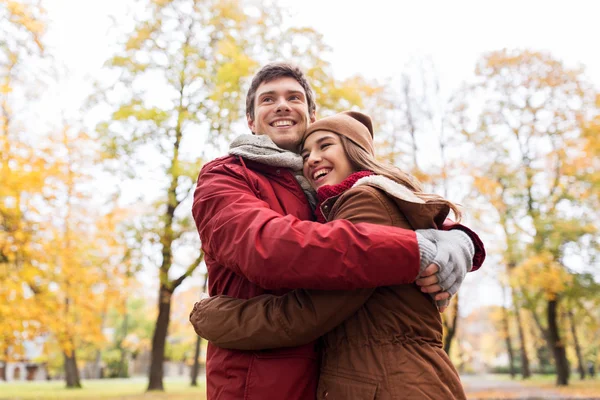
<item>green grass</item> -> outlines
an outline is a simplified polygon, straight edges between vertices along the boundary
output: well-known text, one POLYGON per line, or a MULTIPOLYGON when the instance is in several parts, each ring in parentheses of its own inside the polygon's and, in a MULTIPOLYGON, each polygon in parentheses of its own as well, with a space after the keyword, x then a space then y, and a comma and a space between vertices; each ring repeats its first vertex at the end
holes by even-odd
POLYGON ((542 383, 551 383, 556 381, 556 375, 550 374, 544 374, 546 375, 538 374, 533 374, 530 379, 524 380, 522 379, 520 374, 517 374, 513 380, 509 374, 492 374, 495 380, 499 380, 506 381, 514 380, 523 383, 530 383, 533 385, 537 386, 542 383))
MULTIPOLYGON (((515 380, 525 389, 531 389, 535 388, 563 395, 565 399, 585 398, 592 399, 600 399, 600 378, 588 379, 581 381, 577 373, 571 373, 568 387, 558 387, 555 385, 556 379, 556 375, 542 375, 534 374, 529 380, 522 380, 518 375, 515 380)), ((483 390, 470 393, 469 398, 486 399, 493 399, 504 398, 508 399, 521 397, 521 394, 517 391, 511 390, 511 393, 505 393, 502 388, 490 390, 483 390)), ((511 381, 509 374, 493 374, 493 380, 501 381, 511 381)))
POLYGON ((66 389, 64 381, 36 382, 26 382, 10 383, 0 382, 0 400, 11 400, 54 399, 58 400, 67 399, 103 400, 107 399, 132 400, 138 399, 151 400, 205 400, 205 386, 203 381, 199 380, 199 386, 195 388, 191 387, 189 379, 181 378, 169 378, 164 380, 165 392, 154 392, 146 393, 147 379, 143 378, 133 378, 131 379, 120 379, 86 380, 82 381, 83 389, 66 389))

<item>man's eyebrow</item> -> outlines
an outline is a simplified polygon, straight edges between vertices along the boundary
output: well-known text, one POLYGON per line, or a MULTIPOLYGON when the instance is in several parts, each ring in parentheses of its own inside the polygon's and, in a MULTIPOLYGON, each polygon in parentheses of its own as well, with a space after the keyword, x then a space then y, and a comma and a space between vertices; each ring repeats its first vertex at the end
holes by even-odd
MULTIPOLYGON (((276 95, 277 93, 276 91, 272 90, 271 91, 267 91, 265 92, 259 93, 258 97, 261 97, 267 95, 276 95)), ((289 90, 284 93, 288 94, 299 94, 303 96, 304 96, 304 93, 302 91, 296 90, 289 90)))

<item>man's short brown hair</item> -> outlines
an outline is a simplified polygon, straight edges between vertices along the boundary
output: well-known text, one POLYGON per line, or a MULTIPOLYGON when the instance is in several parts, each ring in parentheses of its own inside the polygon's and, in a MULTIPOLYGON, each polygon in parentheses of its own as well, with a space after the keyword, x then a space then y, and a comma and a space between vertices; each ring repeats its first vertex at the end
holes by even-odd
POLYGON ((304 74, 298 67, 288 63, 270 63, 261 68, 254 76, 247 94, 246 101, 246 115, 249 115, 254 121, 255 101, 256 93, 259 86, 263 83, 269 82, 279 78, 290 77, 296 80, 301 85, 305 92, 308 106, 309 115, 312 115, 316 108, 313 91, 304 74))

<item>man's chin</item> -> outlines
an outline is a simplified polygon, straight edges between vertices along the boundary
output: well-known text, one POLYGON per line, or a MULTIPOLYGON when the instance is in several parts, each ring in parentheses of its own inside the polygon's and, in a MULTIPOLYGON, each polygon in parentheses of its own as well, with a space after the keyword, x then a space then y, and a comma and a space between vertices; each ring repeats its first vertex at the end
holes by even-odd
POLYGON ((281 148, 289 151, 298 152, 301 139, 299 135, 291 133, 287 134, 277 133, 279 134, 269 135, 269 136, 276 145, 281 148))

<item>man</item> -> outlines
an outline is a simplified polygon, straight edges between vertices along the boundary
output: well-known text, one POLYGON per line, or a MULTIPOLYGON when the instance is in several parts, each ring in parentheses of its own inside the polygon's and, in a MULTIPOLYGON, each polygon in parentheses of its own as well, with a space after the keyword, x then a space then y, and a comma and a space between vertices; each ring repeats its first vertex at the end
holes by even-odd
MULTIPOLYGON (((282 294, 294 288, 344 290, 411 283, 419 277, 424 292, 435 293, 445 288, 449 292, 436 295, 438 299, 444 299, 457 290, 467 270, 481 265, 484 257, 483 247, 476 235, 460 225, 453 226, 453 232, 425 231, 421 233, 368 224, 353 225, 343 220, 324 224, 314 223, 308 195, 303 190, 300 158, 294 153, 307 126, 315 120, 315 104, 311 88, 300 70, 287 64, 271 64, 262 68, 253 79, 246 100, 248 126, 255 136, 241 137, 232 143, 231 155, 214 160, 202 167, 194 197, 193 213, 202 242, 208 271, 211 295, 222 294, 245 299, 267 293, 282 294)), ((221 349, 209 344, 207 359, 207 399, 314 399, 318 374, 318 356, 315 343, 298 347, 252 352, 221 349)))

